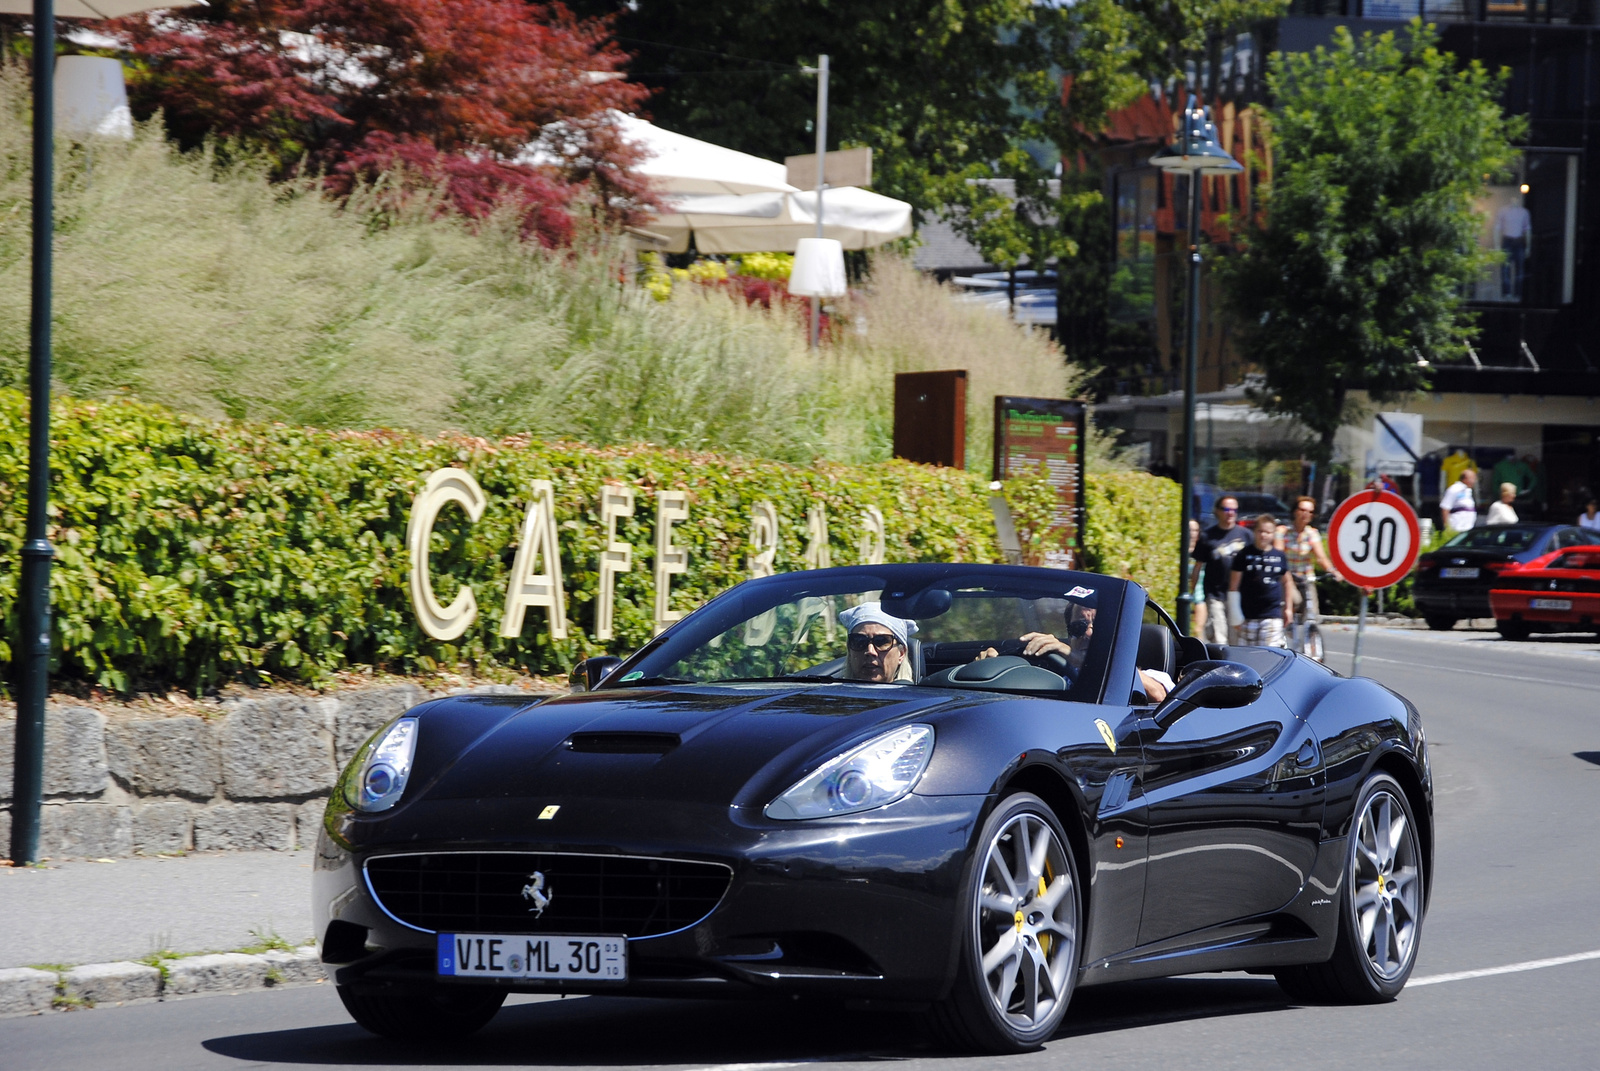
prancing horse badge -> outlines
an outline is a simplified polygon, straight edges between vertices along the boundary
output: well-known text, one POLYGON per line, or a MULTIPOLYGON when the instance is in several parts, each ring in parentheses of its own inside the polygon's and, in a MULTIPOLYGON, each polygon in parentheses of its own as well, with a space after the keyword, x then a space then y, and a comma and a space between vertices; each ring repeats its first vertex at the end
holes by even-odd
POLYGON ((1095 724, 1101 736, 1111 753, 1115 754, 1117 750, 1117 744, 1116 739, 1108 723, 1102 719, 1095 719, 1095 724))

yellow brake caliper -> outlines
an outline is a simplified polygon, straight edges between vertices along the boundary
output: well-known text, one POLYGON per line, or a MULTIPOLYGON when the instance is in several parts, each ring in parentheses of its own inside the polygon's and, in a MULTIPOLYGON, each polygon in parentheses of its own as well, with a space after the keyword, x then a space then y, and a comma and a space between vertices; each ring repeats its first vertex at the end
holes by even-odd
MULTIPOLYGON (((1039 880, 1038 894, 1042 899, 1047 893, 1047 878, 1053 882, 1053 874, 1051 866, 1047 861, 1044 875, 1039 880)), ((1052 934, 1042 933, 1038 936, 1042 954, 1047 957, 1049 956, 1053 939, 1052 934)))

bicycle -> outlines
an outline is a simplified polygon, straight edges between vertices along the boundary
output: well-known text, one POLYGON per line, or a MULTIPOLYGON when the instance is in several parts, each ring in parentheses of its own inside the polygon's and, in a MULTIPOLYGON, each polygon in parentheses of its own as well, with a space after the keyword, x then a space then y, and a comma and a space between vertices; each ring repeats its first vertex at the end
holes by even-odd
POLYGON ((1294 580, 1300 596, 1296 603, 1292 633, 1287 639, 1289 648, 1320 663, 1324 662, 1324 646, 1319 624, 1316 620, 1308 620, 1306 586, 1315 586, 1315 575, 1308 579, 1295 575, 1294 580))

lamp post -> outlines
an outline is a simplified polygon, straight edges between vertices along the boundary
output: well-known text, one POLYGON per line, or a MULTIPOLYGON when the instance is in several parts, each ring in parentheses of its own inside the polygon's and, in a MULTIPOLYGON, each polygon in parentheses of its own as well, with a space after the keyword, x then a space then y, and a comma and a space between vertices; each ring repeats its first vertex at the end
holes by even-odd
POLYGON ((1201 254, 1200 249, 1201 175, 1229 175, 1243 170, 1243 166, 1215 141, 1215 132, 1208 109, 1201 108, 1195 95, 1190 93, 1182 118, 1179 138, 1149 159, 1151 164, 1169 173, 1189 175, 1190 206, 1188 215, 1189 291, 1187 306, 1187 336, 1184 361, 1183 450, 1176 614, 1180 630, 1187 636, 1192 626, 1188 544, 1189 526, 1194 505, 1195 413, 1197 386, 1201 254))
POLYGON ((32 16, 33 86, 30 349, 29 364, 30 417, 27 507, 18 596, 21 626, 16 652, 19 674, 13 768, 10 858, 19 865, 37 860, 42 797, 45 720, 50 654, 50 577, 53 549, 48 539, 53 225, 53 160, 55 125, 56 17, 98 19, 119 17, 149 9, 192 6, 202 0, 29 0, 0 0, 0 13, 32 16))

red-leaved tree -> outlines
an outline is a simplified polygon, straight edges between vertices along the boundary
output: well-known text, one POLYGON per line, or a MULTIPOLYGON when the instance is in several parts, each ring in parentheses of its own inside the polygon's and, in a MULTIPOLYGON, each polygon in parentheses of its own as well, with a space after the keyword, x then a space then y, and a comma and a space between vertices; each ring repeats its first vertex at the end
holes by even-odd
MULTIPOLYGON (((610 19, 578 19, 559 3, 540 5, 517 0, 212 0, 211 4, 109 23, 134 56, 129 95, 137 115, 163 111, 170 135, 189 148, 209 137, 245 143, 271 153, 285 175, 302 164, 324 173, 335 192, 346 193, 357 183, 397 169, 443 191, 449 208, 478 219, 510 200, 523 214, 525 232, 553 245, 570 239, 574 213, 590 210, 613 222, 630 223, 651 200, 649 186, 630 167, 637 159, 611 119, 612 112, 636 109, 647 91, 618 75, 627 58, 610 39, 610 19)), ((391 186, 391 193, 404 194, 404 182, 391 186)))

